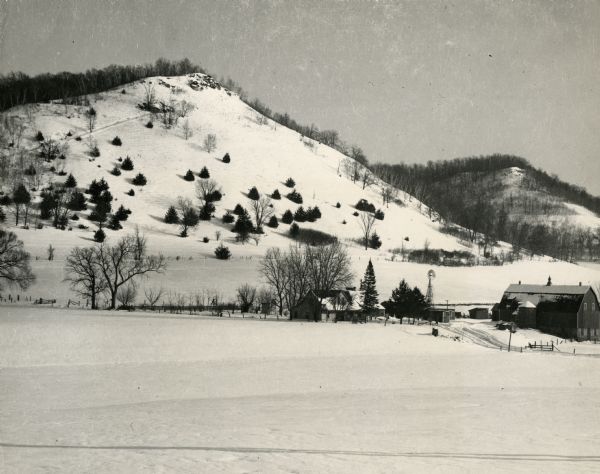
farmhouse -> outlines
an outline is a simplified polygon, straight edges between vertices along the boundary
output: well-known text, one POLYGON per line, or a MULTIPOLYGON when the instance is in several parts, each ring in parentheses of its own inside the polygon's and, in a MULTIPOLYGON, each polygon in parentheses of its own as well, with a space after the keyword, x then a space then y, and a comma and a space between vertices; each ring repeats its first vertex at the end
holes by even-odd
POLYGON ((569 337, 581 340, 596 339, 600 337, 600 310, 597 296, 590 285, 552 285, 550 277, 546 285, 518 284, 511 284, 504 293, 500 303, 494 306, 492 320, 514 322, 521 328, 529 327, 562 337, 569 337))
MULTIPOLYGON (((300 301, 296 306, 291 309, 291 319, 301 319, 318 321, 322 320, 322 315, 325 314, 328 320, 339 321, 355 321, 357 320, 366 321, 367 316, 363 313, 363 309, 360 303, 360 293, 353 288, 333 290, 324 295, 322 304, 319 303, 319 296, 311 290, 300 301)), ((370 317, 380 316, 385 314, 385 310, 381 304, 378 304, 373 314, 368 315, 370 317)))

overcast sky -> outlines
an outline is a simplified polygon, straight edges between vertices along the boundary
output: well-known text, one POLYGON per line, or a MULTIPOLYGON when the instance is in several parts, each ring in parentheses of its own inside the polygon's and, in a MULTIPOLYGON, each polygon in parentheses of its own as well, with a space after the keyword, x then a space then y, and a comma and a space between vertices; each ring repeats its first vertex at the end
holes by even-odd
POLYGON ((390 2, 344 1, 264 1, 38 0, 0 0, 0 73, 18 70, 30 73, 83 70, 107 65, 152 62, 160 56, 177 59, 187 56, 218 76, 231 76, 253 97, 258 97, 275 111, 287 112, 298 121, 338 130, 344 140, 360 145, 372 162, 420 162, 494 153, 510 153, 528 158, 533 164, 600 195, 600 1, 549 0, 531 1, 400 1, 390 2))

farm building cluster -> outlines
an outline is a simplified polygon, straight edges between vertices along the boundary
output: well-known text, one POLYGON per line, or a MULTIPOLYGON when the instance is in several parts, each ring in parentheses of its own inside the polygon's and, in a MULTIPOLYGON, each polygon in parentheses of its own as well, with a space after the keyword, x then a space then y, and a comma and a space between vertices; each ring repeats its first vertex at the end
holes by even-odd
POLYGON ((590 285, 553 285, 550 277, 545 285, 525 284, 511 284, 504 293, 500 302, 493 307, 492 314, 492 320, 499 321, 514 322, 519 328, 535 328, 547 333, 556 335, 560 337, 582 340, 597 340, 600 336, 600 310, 597 295, 590 285))

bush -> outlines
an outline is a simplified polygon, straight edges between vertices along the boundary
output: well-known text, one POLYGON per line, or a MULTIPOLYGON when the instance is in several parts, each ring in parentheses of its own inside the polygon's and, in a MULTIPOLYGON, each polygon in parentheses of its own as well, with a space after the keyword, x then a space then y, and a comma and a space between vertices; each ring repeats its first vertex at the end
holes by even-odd
POLYGON ((217 202, 221 200, 222 198, 222 193, 218 190, 216 190, 206 196, 206 200, 209 202, 217 202))
POLYGON ((287 194, 287 198, 291 200, 293 202, 297 204, 301 204, 303 203, 303 199, 300 193, 299 193, 295 190, 293 190, 293 191, 287 194))
POLYGON ((208 243, 209 242, 209 238, 207 237, 203 237, 202 241, 205 243, 208 243))
POLYGON ((79 220, 79 216, 76 214, 74 214, 71 216, 71 220, 77 221, 79 220))
POLYGON ((94 241, 95 241, 100 243, 105 241, 106 236, 102 228, 99 228, 94 234, 94 241))
POLYGON ((321 218, 321 214, 320 210, 317 205, 313 208, 309 207, 306 212, 306 219, 310 222, 314 222, 318 219, 321 218))
POLYGON ((112 230, 118 230, 122 229, 122 226, 119 220, 116 215, 113 215, 107 227, 112 230))
POLYGON ((178 224, 179 222, 179 218, 176 210, 174 206, 170 206, 166 213, 164 218, 164 222, 168 224, 178 224))
POLYGON ((115 217, 120 221, 126 221, 131 213, 132 212, 128 209, 124 208, 124 207, 125 206, 121 205, 120 206, 117 211, 116 210, 115 217))
POLYGON ((227 153, 223 156, 222 161, 225 163, 230 163, 231 160, 230 157, 229 153, 227 153))
POLYGON ((374 213, 374 217, 379 220, 384 220, 385 214, 382 210, 379 209, 374 213))
POLYGON ((64 184, 65 187, 70 188, 74 188, 77 186, 77 182, 73 175, 71 174, 69 174, 64 184))
POLYGON ((95 145, 91 148, 90 152, 90 156, 95 157, 99 157, 101 153, 97 145, 95 145))
POLYGON ((79 224, 77 227, 80 229, 85 230, 89 229, 89 227, 83 224, 79 224))
POLYGON ((300 206, 296 211, 294 215, 294 220, 297 222, 305 222, 307 219, 307 214, 305 210, 304 210, 302 206, 300 206))
POLYGON ((135 191, 132 189, 130 189, 126 194, 130 196, 135 196, 135 191))
POLYGON ((285 181, 285 185, 290 188, 293 188, 296 184, 294 180, 290 177, 285 181))
POLYGON ((271 194, 271 198, 275 200, 280 200, 281 198, 280 191, 279 193, 278 189, 275 189, 273 193, 271 194))
POLYGON ((290 231, 290 235, 296 240, 302 243, 314 246, 328 245, 333 243, 337 241, 336 237, 330 234, 320 231, 313 229, 298 229, 298 231, 294 236, 290 231))
POLYGON ((222 219, 223 223, 228 224, 233 223, 235 219, 234 215, 228 211, 223 215, 222 219))
POLYGON ((205 167, 203 167, 200 172, 199 175, 199 177, 203 179, 207 179, 210 178, 210 174, 207 168, 205 167))
POLYGON ((289 232, 290 236, 295 239, 296 238, 297 238, 300 232, 300 228, 299 228, 298 224, 294 223, 290 226, 289 232))
POLYGON ((111 172, 112 175, 116 176, 120 176, 121 174, 121 170, 116 166, 114 166, 111 172))
POLYGON ((233 214, 238 215, 238 216, 246 212, 244 208, 238 203, 235 207, 233 211, 233 214))
POLYGON ((201 208, 199 214, 199 219, 202 220, 206 221, 210 221, 212 217, 212 215, 215 211, 215 207, 213 203, 209 201, 207 201, 201 208))
POLYGON ((344 219, 342 222, 343 225, 346 225, 347 223, 346 219, 345 221, 344 219))
POLYGON ((353 214, 353 216, 358 217, 359 215, 359 214, 356 210, 353 214))
POLYGON ((226 247, 221 243, 215 250, 215 254, 216 258, 222 260, 226 260, 230 258, 231 257, 231 253, 228 247, 226 247))
POLYGON ((188 170, 184 176, 184 180, 189 181, 191 181, 190 182, 195 180, 195 177, 193 173, 189 168, 188 170))
POLYGON ((259 200, 260 196, 260 195, 256 187, 252 187, 249 191, 248 194, 248 198, 256 201, 259 200))
POLYGON ((271 216, 270 220, 268 221, 267 226, 273 228, 277 228, 279 224, 277 219, 276 216, 271 216))
POLYGON ((111 143, 116 146, 121 146, 122 144, 122 142, 120 138, 121 137, 115 136, 112 141, 111 143))
POLYGON ((123 161, 120 168, 126 171, 130 171, 134 169, 134 166, 132 161, 128 155, 123 161))
POLYGON ((244 242, 247 240, 248 236, 254 229, 253 224, 247 212, 243 211, 245 212, 239 215, 232 230, 234 233, 238 234, 238 240, 244 242))
POLYGON ((134 179, 132 180, 132 184, 139 186, 143 186, 147 184, 147 180, 145 176, 141 173, 138 173, 134 179))
POLYGON ((76 191, 72 193, 72 194, 67 206, 70 210, 77 211, 82 211, 87 209, 86 201, 85 196, 80 192, 76 191))
POLYGON ((81 136, 78 136, 74 139, 77 141, 82 141, 82 140, 81 136))
POLYGON ((378 249, 381 247, 382 243, 380 238, 376 232, 373 232, 370 239, 369 240, 369 247, 374 249, 378 249))
POLYGON ((153 123, 152 121, 148 121, 146 125, 146 128, 152 129, 153 127, 153 123))
POLYGON ((341 205, 338 201, 335 206, 335 207, 339 209, 340 207, 341 209, 341 205))
POLYGON ((357 210, 362 211, 374 213, 375 211, 375 206, 371 203, 370 203, 365 199, 360 199, 355 206, 357 210))
POLYGON ((36 140, 41 142, 45 140, 43 133, 40 131, 39 130, 35 136, 35 138, 36 140))
POLYGON ((281 219, 283 223, 287 224, 291 224, 294 220, 294 216, 290 210, 286 210, 281 219))

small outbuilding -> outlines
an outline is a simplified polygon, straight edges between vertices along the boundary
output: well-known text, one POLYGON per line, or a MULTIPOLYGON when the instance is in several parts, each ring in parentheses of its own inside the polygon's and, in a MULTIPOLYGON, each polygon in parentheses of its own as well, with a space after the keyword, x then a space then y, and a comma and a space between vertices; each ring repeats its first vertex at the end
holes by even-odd
POLYGON ((490 317, 489 314, 489 309, 485 307, 477 307, 475 308, 469 309, 469 317, 473 319, 487 319, 490 317))
POLYGON ((455 312, 454 308, 442 307, 431 306, 426 310, 426 314, 427 320, 431 322, 444 323, 448 323, 455 319, 455 312))
POLYGON ((311 290, 300 300, 298 304, 291 309, 290 314, 290 320, 300 320, 321 321, 321 303, 315 293, 311 290))

